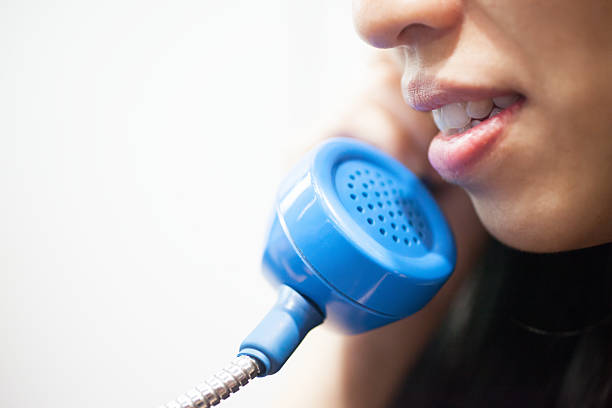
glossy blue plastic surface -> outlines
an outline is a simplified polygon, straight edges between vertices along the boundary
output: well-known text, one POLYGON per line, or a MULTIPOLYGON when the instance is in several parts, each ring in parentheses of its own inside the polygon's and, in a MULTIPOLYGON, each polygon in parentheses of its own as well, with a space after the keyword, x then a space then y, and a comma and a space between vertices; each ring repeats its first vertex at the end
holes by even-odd
MULTIPOLYGON (((326 320, 348 333, 360 333, 399 320, 421 309, 437 292, 453 271, 456 258, 454 241, 450 230, 434 199, 419 180, 399 162, 377 149, 352 139, 338 138, 326 141, 310 152, 288 176, 280 187, 263 259, 264 273, 271 282, 292 288, 324 314, 326 320)), ((270 358, 244 352, 263 361, 270 358)), ((267 330, 262 329, 259 342, 264 340, 267 330)))
POLYGON ((455 246, 450 229, 433 198, 421 182, 405 167, 387 154, 364 143, 349 138, 337 138, 326 141, 313 150, 289 175, 281 187, 263 261, 265 272, 272 281, 290 286, 317 305, 334 324, 351 333, 362 332, 407 316, 421 309, 435 294, 451 274, 455 263, 455 246))
POLYGON ((311 304, 298 293, 289 287, 281 285, 277 302, 272 309, 241 344, 239 355, 247 355, 257 358, 261 364, 262 368, 261 376, 273 374, 279 370, 308 332, 323 321, 323 315, 311 304))

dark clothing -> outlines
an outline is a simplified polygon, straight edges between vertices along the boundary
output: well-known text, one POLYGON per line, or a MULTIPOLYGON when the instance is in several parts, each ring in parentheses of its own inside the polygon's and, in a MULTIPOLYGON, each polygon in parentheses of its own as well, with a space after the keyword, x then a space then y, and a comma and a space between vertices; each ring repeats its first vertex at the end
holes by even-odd
POLYGON ((523 408, 535 407, 586 408, 612 407, 612 244, 570 252, 543 255, 530 254, 510 249, 493 242, 487 256, 452 306, 451 312, 406 380, 406 386, 393 407, 430 408, 518 407, 523 408))

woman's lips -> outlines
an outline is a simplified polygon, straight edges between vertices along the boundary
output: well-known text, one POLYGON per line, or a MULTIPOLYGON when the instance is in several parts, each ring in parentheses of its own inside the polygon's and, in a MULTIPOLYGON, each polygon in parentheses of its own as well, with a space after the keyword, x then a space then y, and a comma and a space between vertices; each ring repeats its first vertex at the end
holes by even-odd
POLYGON ((524 97, 520 99, 496 115, 485 120, 473 127, 460 133, 449 135, 441 132, 437 134, 430 144, 428 154, 430 162, 442 177, 449 181, 457 181, 494 147, 495 142, 500 138, 511 121, 524 102, 524 97))
POLYGON ((486 153, 490 152, 526 99, 519 90, 493 85, 482 78, 470 84, 453 81, 406 69, 402 78, 402 93, 405 100, 412 108, 421 111, 432 111, 437 126, 444 131, 437 134, 430 144, 428 153, 430 162, 442 177, 449 181, 459 182, 486 153))

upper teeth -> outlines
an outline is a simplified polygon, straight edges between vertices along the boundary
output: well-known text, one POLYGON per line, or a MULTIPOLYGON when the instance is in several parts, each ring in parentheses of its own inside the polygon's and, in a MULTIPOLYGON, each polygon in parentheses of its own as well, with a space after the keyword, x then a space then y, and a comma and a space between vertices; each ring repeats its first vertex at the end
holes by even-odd
POLYGON ((491 111, 493 107, 493 101, 489 99, 477 101, 467 103, 466 111, 469 116, 476 119, 481 119, 487 117, 491 111))
POLYGON ((466 102, 458 102, 445 105, 438 109, 433 110, 433 118, 440 131, 447 133, 454 133, 463 131, 475 126, 484 120, 497 114, 514 103, 520 96, 513 94, 483 100, 466 102))

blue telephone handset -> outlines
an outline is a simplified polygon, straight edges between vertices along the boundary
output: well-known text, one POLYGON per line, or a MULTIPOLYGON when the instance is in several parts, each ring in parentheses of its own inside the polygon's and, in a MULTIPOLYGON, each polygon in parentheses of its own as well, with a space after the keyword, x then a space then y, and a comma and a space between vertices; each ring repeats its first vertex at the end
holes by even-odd
POLYGON ((433 197, 415 175, 392 157, 362 142, 347 138, 334 138, 324 142, 311 151, 290 173, 280 187, 263 257, 264 275, 279 288, 279 300, 261 322, 241 344, 238 357, 232 364, 180 398, 174 407, 207 407, 214 405, 254 377, 276 373, 309 331, 325 320, 347 333, 361 333, 404 318, 421 309, 438 291, 453 271, 456 259, 456 249, 450 229, 433 197))

